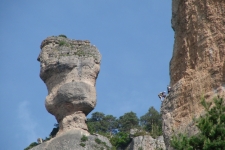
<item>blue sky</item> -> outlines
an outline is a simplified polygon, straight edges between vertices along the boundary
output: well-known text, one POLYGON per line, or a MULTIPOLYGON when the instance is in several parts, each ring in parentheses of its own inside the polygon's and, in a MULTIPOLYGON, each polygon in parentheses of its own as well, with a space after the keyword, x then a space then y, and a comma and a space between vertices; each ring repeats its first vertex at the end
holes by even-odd
POLYGON ((44 137, 48 136, 56 122, 55 118, 46 111, 44 103, 47 92, 46 86, 39 77, 40 65, 37 59, 39 53, 42 40, 49 36, 63 34, 72 39, 88 40, 97 47, 102 55, 101 68, 97 81, 97 106, 92 112, 98 111, 118 117, 128 112, 133 111, 140 117, 146 113, 150 106, 154 106, 159 111, 161 103, 157 96, 159 92, 164 91, 169 83, 169 62, 172 56, 174 37, 174 33, 171 27, 171 16, 172 2, 165 0, 144 0, 140 1, 122 0, 68 0, 64 1, 52 0, 43 0, 33 1, 23 0, 19 1, 13 0, 1 0, 0 3, 0 67, 1 71, 0 86, 0 95, 1 99, 0 112, 0 131, 1 135, 0 139, 1 149, 8 150, 23 149, 39 137, 44 137))

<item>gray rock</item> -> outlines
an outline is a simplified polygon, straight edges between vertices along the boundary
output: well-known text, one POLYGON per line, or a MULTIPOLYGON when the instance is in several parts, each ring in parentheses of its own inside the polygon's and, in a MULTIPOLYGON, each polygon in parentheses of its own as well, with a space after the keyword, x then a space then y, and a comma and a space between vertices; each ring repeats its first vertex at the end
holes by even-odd
POLYGON ((164 143, 163 136, 159 136, 158 138, 154 139, 149 135, 145 135, 143 136, 139 136, 132 139, 131 143, 127 146, 126 150, 156 150, 160 149, 162 150, 166 150, 166 148, 164 143))
POLYGON ((71 130, 64 132, 56 137, 37 146, 32 148, 31 150, 102 150, 110 150, 112 146, 108 140, 108 139, 100 135, 89 135, 85 132, 80 131, 82 130, 71 129, 71 130), (86 141, 82 141, 81 138, 84 136, 88 137, 86 141), (99 139, 100 143, 98 143, 97 144, 96 139, 99 139))

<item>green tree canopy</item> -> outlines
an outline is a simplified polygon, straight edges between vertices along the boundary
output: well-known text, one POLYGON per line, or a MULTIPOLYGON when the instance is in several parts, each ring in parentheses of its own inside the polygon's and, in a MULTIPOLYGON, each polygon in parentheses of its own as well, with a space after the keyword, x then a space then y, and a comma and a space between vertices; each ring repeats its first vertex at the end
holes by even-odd
POLYGON ((94 133, 92 132, 99 133, 111 133, 109 134, 116 132, 117 127, 118 125, 116 117, 115 117, 111 115, 106 115, 105 117, 105 114, 100 112, 96 112, 92 114, 91 118, 88 119, 87 122, 88 127, 89 131, 89 132, 94 133))
POLYGON ((119 131, 125 132, 129 132, 130 130, 130 129, 139 127, 139 120, 136 114, 137 113, 135 113, 131 111, 132 112, 126 113, 122 116, 120 116, 118 122, 119 122, 119 126, 118 127, 119 131))
POLYGON ((154 136, 158 136, 162 134, 162 121, 160 113, 153 107, 150 107, 147 113, 144 115, 140 117, 140 123, 143 128, 144 129, 149 132, 154 136))

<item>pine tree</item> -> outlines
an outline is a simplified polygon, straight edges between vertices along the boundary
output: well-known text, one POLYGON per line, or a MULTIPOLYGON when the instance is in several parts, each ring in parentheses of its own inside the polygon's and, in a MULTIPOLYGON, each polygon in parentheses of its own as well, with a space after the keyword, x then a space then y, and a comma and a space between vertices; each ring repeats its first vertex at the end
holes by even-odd
POLYGON ((150 107, 148 111, 145 115, 141 116, 140 121, 140 123, 144 130, 145 130, 151 133, 151 136, 156 137, 160 135, 162 135, 162 119, 160 114, 153 106, 151 107, 150 107))

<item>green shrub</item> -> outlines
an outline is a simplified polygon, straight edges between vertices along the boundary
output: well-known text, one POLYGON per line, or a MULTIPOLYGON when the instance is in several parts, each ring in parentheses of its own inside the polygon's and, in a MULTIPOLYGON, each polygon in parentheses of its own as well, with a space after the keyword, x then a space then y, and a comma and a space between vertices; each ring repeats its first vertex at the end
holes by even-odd
POLYGON ((60 41, 59 43, 59 47, 60 46, 66 45, 66 42, 64 41, 60 41))
POLYGON ((96 138, 95 141, 96 143, 101 144, 102 141, 100 139, 96 138))
POLYGON ((81 142, 86 142, 88 139, 88 137, 84 135, 83 135, 81 139, 81 142))
POLYGON ((84 143, 80 143, 80 146, 85 147, 85 144, 84 143))
POLYGON ((28 150, 38 145, 38 143, 34 142, 32 143, 27 147, 23 150, 28 150))
POLYGON ((67 36, 62 34, 60 34, 59 37, 62 37, 67 38, 67 36))
POLYGON ((129 134, 125 132, 120 132, 114 136, 110 139, 111 144, 117 148, 122 147, 120 148, 124 148, 130 143, 131 139, 130 137, 129 139, 129 134))

